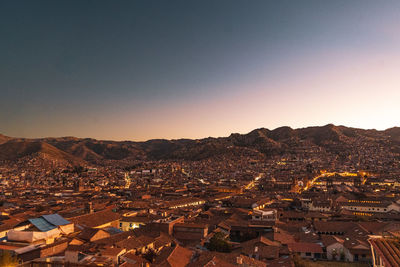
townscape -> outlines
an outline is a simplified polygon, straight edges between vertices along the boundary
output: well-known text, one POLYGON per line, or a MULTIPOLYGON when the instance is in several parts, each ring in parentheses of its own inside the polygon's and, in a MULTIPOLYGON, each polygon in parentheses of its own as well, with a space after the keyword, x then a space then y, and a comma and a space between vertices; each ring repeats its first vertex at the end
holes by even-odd
POLYGON ((0 254, 3 260, 26 266, 264 266, 272 267, 311 266, 400 266, 400 128, 393 128, 385 131, 367 130, 330 125, 297 129, 282 127, 274 130, 258 129, 246 134, 233 134, 228 137, 193 140, 152 140, 145 142, 118 142, 68 137, 62 138, 24 139, 0 136, 0 212, 0 254))

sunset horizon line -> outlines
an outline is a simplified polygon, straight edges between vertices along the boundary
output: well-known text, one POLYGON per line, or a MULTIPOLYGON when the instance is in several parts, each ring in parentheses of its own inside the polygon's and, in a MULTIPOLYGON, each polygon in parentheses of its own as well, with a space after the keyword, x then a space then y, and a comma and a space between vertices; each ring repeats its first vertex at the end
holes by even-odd
POLYGON ((296 130, 310 128, 320 128, 332 125, 332 126, 337 127, 343 127, 368 131, 373 131, 384 132, 388 130, 396 128, 400 128, 400 126, 396 125, 383 129, 363 127, 347 126, 349 125, 342 124, 326 123, 328 124, 312 125, 305 126, 299 127, 295 127, 287 125, 283 125, 278 127, 258 127, 251 130, 244 131, 238 132, 232 131, 225 135, 218 135, 220 136, 213 135, 198 137, 189 137, 167 138, 169 137, 152 138, 137 140, 139 139, 120 139, 106 138, 102 138, 74 135, 47 136, 31 137, 25 137, 9 135, 3 132, 0 132, 0 135, 13 139, 25 139, 29 140, 52 139, 72 138, 81 139, 91 139, 99 141, 120 142, 138 142, 138 143, 151 141, 156 140, 176 141, 181 140, 200 140, 210 138, 218 139, 219 138, 226 138, 233 134, 237 134, 244 135, 248 134, 255 130, 264 129, 271 131, 287 127, 293 130, 296 130))

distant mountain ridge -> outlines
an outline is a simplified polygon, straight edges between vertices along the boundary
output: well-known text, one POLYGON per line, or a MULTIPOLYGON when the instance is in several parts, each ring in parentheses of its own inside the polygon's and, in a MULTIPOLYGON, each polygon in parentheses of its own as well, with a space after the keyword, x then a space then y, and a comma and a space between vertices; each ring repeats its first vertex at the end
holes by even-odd
POLYGON ((84 139, 72 137, 28 139, 14 138, 0 135, 0 160, 7 161, 17 160, 29 156, 46 155, 52 159, 74 164, 96 163, 100 164, 106 161, 174 159, 195 160, 207 158, 228 153, 238 155, 245 153, 258 153, 269 156, 285 153, 289 153, 296 148, 305 146, 316 147, 326 150, 330 153, 338 146, 345 148, 359 145, 360 142, 385 143, 389 149, 400 152, 400 127, 395 127, 383 131, 359 129, 329 124, 324 126, 293 129, 286 126, 271 130, 264 128, 256 129, 246 134, 240 134, 234 133, 227 137, 196 139, 182 139, 174 140, 156 139, 143 142, 123 141, 102 141, 88 138, 84 139))
POLYGON ((13 138, 0 134, 0 144, 2 144, 6 142, 7 142, 13 138))
POLYGON ((59 161, 63 161, 72 164, 77 163, 82 160, 72 155, 61 150, 45 142, 39 141, 15 141, 11 140, 0 145, 0 160, 14 160, 28 156, 36 155, 37 156, 42 155, 46 155, 48 159, 53 159, 59 161))

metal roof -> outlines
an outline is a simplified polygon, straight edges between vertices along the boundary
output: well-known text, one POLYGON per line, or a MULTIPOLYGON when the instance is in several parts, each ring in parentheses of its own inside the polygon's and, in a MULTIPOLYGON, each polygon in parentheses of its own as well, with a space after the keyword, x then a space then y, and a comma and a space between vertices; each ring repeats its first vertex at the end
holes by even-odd
POLYGON ((61 216, 57 214, 51 214, 49 215, 42 215, 41 217, 45 219, 48 222, 53 225, 57 225, 55 226, 70 224, 70 222, 65 219, 61 216))
POLYGON ((104 228, 104 230, 112 235, 120 233, 124 232, 123 231, 117 228, 113 227, 106 227, 108 228, 104 228))
POLYGON ((57 227, 51 224, 43 218, 35 218, 33 219, 29 219, 30 222, 40 230, 40 231, 45 232, 49 231, 57 227))

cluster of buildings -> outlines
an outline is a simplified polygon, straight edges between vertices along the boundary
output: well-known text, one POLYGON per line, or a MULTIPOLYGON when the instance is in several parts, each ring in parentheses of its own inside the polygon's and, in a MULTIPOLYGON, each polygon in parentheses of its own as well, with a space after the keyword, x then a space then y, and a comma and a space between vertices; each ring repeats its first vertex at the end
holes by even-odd
POLYGON ((223 154, 198 160, 154 161, 139 162, 123 166, 110 164, 96 166, 72 167, 33 158, 1 165, 0 174, 0 257, 8 254, 15 258, 21 266, 250 266, 286 267, 310 261, 327 262, 354 262, 384 266, 399 266, 400 252, 400 192, 399 173, 390 168, 393 159, 383 151, 365 144, 362 152, 332 146, 332 150, 348 151, 333 157, 316 146, 296 143, 278 156, 268 157, 249 149, 233 150, 231 154, 223 154), (370 152, 382 159, 371 161, 366 156, 370 152))

